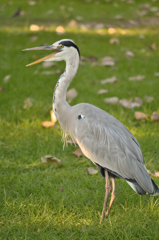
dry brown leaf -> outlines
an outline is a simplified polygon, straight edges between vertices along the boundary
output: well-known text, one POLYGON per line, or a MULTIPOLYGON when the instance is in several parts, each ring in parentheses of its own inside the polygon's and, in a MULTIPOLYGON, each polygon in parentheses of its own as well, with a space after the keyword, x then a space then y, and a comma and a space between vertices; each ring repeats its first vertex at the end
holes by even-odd
POLYGON ((33 103, 33 99, 29 98, 27 98, 24 102, 23 108, 26 109, 30 108, 31 106, 32 108, 33 103))
POLYGON ((43 123, 42 121, 42 126, 46 128, 53 127, 54 125, 55 124, 51 121, 44 121, 43 123))
POLYGON ((75 88, 70 89, 68 92, 67 90, 66 97, 69 101, 72 101, 76 96, 77 98, 78 93, 75 88))
POLYGON ((105 98, 104 100, 106 103, 110 103, 114 104, 118 102, 119 101, 118 97, 109 97, 111 98, 105 98))
POLYGON ((50 155, 46 155, 45 157, 41 157, 41 162, 44 163, 52 164, 55 163, 60 167, 62 167, 62 161, 59 159, 50 155))
POLYGON ((135 113, 135 117, 137 120, 144 119, 148 117, 148 115, 142 112, 140 112, 136 111, 135 113))
POLYGON ((31 36, 30 38, 33 43, 35 41, 39 38, 36 36, 31 36))
POLYGON ((115 64, 115 60, 111 57, 107 56, 109 57, 105 57, 101 59, 101 65, 106 66, 114 66, 115 64))
POLYGON ((87 170, 87 173, 91 175, 97 174, 98 172, 99 171, 91 167, 90 166, 87 170))
POLYGON ((8 83, 9 79, 10 79, 11 75, 6 75, 3 80, 4 83, 8 83))
POLYGON ((153 174, 157 177, 159 177, 159 171, 154 171, 155 174, 153 174))
POLYGON ((151 44, 151 49, 155 51, 157 50, 157 48, 156 43, 152 43, 154 44, 151 44))
POLYGON ((117 80, 116 76, 113 76, 113 77, 105 79, 106 80, 101 80, 100 82, 102 85, 108 83, 113 83, 118 82, 118 78, 117 80))
POLYGON ((12 18, 15 18, 20 16, 21 14, 21 8, 18 8, 12 16, 12 18))
POLYGON ((154 99, 155 98, 150 96, 146 96, 143 98, 147 101, 145 102, 152 102, 154 99))
POLYGON ((144 10, 137 11, 137 14, 140 16, 145 16, 148 12, 147 11, 143 9, 144 10))
POLYGON ((65 31, 64 27, 60 26, 58 26, 55 31, 56 31, 57 34, 60 35, 65 33, 65 31))
POLYGON ((115 38, 111 38, 109 42, 111 43, 109 44, 119 44, 120 43, 119 39, 115 38))
POLYGON ((56 71, 42 71, 41 74, 48 75, 54 74, 58 74, 62 71, 58 70, 54 70, 56 71))
POLYGON ((159 72, 155 72, 157 73, 154 73, 154 77, 155 76, 159 77, 159 72))
POLYGON ((64 188, 62 187, 64 186, 60 187, 60 191, 63 192, 64 188))
POLYGON ((57 119, 53 111, 53 110, 50 111, 51 119, 52 123, 55 124, 55 123, 57 120, 57 119))
POLYGON ((152 117, 151 115, 151 120, 154 121, 159 121, 159 116, 158 112, 153 112, 152 117))
POLYGON ((147 169, 147 171, 150 175, 155 176, 155 174, 151 173, 150 170, 147 169))
POLYGON ((128 80, 133 81, 140 81, 144 79, 146 77, 142 75, 136 75, 138 76, 133 76, 128 78, 128 80))
POLYGON ((94 56, 87 56, 86 60, 89 62, 93 62, 97 61, 98 58, 94 56))
POLYGON ((119 102, 122 106, 126 108, 133 109, 135 107, 140 107, 142 104, 142 99, 141 99, 137 97, 135 97, 135 102, 131 102, 133 101, 133 98, 128 99, 130 100, 124 99, 120 100, 119 102))
POLYGON ((134 53, 130 51, 127 51, 125 54, 126 59, 127 58, 131 58, 134 57, 134 53))
POLYGON ((147 172, 151 175, 155 177, 159 177, 159 171, 154 171, 154 174, 150 172, 151 171, 147 169, 147 172))
POLYGON ((137 105, 135 106, 140 106, 138 107, 142 106, 143 101, 141 101, 143 100, 137 97, 135 97, 135 102, 137 105))
POLYGON ((101 94, 108 93, 108 90, 106 89, 100 89, 98 92, 98 94, 101 94))
POLYGON ((71 20, 68 25, 69 27, 74 28, 78 26, 78 24, 76 20, 71 20))
POLYGON ((82 156, 83 154, 80 148, 77 149, 72 153, 78 157, 82 156))
POLYGON ((40 30, 40 26, 33 24, 30 25, 30 30, 33 31, 39 31, 40 30))
POLYGON ((31 0, 27 2, 29 3, 28 4, 31 6, 32 6, 36 5, 36 1, 31 0))
POLYGON ((54 63, 56 62, 48 61, 44 61, 43 63, 42 61, 42 66, 45 68, 51 67, 56 64, 54 63))
POLYGON ((3 86, 1 87, 0 88, 0 92, 3 92, 5 89, 5 87, 3 86))
POLYGON ((116 29, 114 28, 108 28, 108 32, 109 34, 113 34, 116 33, 116 29))
POLYGON ((124 107, 127 108, 131 108, 131 106, 133 98, 128 99, 130 100, 124 99, 120 100, 119 103, 120 104, 124 107))
POLYGON ((54 11, 55 10, 51 9, 47 11, 46 14, 47 15, 49 15, 53 13, 54 11))

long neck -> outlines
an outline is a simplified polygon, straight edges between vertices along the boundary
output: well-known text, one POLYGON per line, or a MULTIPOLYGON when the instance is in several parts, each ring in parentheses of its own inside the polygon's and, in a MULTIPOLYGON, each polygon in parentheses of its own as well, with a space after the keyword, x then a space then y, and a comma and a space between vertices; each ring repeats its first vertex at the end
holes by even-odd
POLYGON ((66 118, 69 113, 70 106, 66 101, 66 95, 67 89, 69 85, 76 73, 78 68, 79 62, 79 57, 80 56, 76 55, 74 57, 67 59, 66 64, 66 68, 64 72, 60 77, 56 85, 54 90, 53 101, 53 109, 56 116, 62 128, 64 129, 65 127, 63 123, 66 121, 66 118))

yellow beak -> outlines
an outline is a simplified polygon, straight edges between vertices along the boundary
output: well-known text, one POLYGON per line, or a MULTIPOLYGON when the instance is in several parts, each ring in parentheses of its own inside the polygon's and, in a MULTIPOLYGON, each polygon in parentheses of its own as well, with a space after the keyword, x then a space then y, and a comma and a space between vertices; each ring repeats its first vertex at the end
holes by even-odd
MULTIPOLYGON (((24 49, 21 51, 36 50, 57 50, 57 46, 54 46, 50 45, 48 46, 36 47, 24 49)), ((31 63, 26 65, 26 66, 30 66, 41 62, 49 59, 54 57, 56 54, 56 52, 52 53, 42 58, 31 63)))

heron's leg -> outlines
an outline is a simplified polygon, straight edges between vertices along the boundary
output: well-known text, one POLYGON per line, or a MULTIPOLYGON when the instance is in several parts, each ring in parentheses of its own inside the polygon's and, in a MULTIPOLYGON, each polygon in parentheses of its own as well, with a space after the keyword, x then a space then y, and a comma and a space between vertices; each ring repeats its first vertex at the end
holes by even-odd
POLYGON ((107 208, 106 216, 110 215, 109 214, 109 212, 116 197, 116 191, 115 178, 113 177, 111 177, 112 183, 112 187, 113 187, 111 195, 111 198, 108 209, 107 208))
POLYGON ((106 189, 104 202, 101 218, 100 223, 104 220, 106 207, 107 205, 109 195, 111 188, 111 186, 108 172, 109 171, 105 170, 105 179, 106 183, 105 188, 106 189))

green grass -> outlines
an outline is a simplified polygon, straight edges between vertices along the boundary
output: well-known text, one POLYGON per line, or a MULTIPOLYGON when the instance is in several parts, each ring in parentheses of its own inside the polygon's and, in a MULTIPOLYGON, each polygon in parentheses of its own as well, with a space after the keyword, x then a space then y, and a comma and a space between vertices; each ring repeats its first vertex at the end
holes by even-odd
MULTIPOLYGON (((139 141, 145 158, 145 164, 150 171, 159 170, 158 144, 159 140, 159 124, 149 121, 137 121, 134 117, 134 111, 142 111, 151 116, 153 111, 159 111, 159 93, 158 77, 154 76, 154 72, 159 72, 158 67, 159 53, 158 49, 159 35, 157 26, 138 25, 133 28, 123 29, 118 23, 114 16, 123 15, 123 23, 126 24, 129 20, 137 18, 136 12, 145 1, 134 1, 134 5, 121 1, 116 8, 115 1, 106 2, 101 0, 97 5, 94 0, 89 3, 78 1, 56 1, 37 2, 35 6, 30 7, 26 1, 15 0, 12 5, 1 0, 0 9, 0 54, 0 63, 1 69, 0 76, 0 87, 4 86, 5 90, 0 93, 0 198, 0 239, 6 240, 35 239, 101 239, 159 239, 159 198, 152 196, 137 196, 125 181, 117 179, 117 197, 109 216, 100 226, 99 222, 104 198, 105 188, 104 180, 99 173, 91 176, 87 174, 87 168, 94 165, 84 157, 78 158, 71 153, 77 148, 70 145, 63 150, 60 128, 43 129, 41 125, 42 121, 50 120, 50 111, 52 107, 52 93, 59 75, 42 75, 41 72, 49 69, 44 69, 41 64, 26 68, 25 65, 41 57, 45 56, 45 52, 21 52, 23 48, 50 44, 62 38, 72 38, 79 47, 82 56, 96 56, 99 63, 102 57, 109 56, 115 58, 116 62, 115 68, 99 66, 92 66, 90 62, 80 66, 77 74, 70 87, 75 87, 79 95, 71 102, 71 106, 81 102, 89 102, 107 111, 126 125, 139 141), (117 32, 113 35, 108 34, 108 29, 103 29, 101 35, 95 28, 85 30, 76 28, 72 29, 66 25, 71 19, 75 19, 76 15, 83 18, 82 23, 93 22, 113 23, 117 32), (144 99, 142 107, 131 110, 124 108, 118 104, 112 105, 104 103, 104 98, 115 96, 123 98, 139 97, 143 99, 146 95, 155 97, 153 102, 147 103, 144 99), (59 168, 55 165, 46 165, 41 163, 41 157, 50 154, 62 160, 63 167, 59 168), (98 81, 115 75, 120 82, 114 84, 100 85, 98 81), (11 16, 20 5, 25 14, 16 19, 10 19, 11 16), (45 26, 43 30, 36 32, 31 32, 29 27, 32 23, 45 26), (64 35, 59 35, 54 31, 59 24, 67 27, 64 35), (139 82, 128 81, 129 76, 144 75, 145 79, 139 82), (33 106, 27 109, 23 108, 26 98, 32 98, 33 106), (108 42, 114 36, 120 40, 120 45, 112 45, 108 42), (104 87, 110 91, 106 94, 98 96, 97 91, 104 87), (134 53, 134 57, 130 59, 125 58, 125 53, 128 49, 134 53), (12 75, 7 83, 2 82, 6 75, 12 75), (150 46, 156 42, 157 51, 150 50, 150 46), (54 8, 54 12, 50 16, 44 13, 54 8), (66 9, 64 13, 60 10, 60 5, 65 5, 66 9), (37 36, 37 40, 33 42, 31 36, 37 36), (68 10, 69 6, 75 6, 73 11, 68 10), (144 35, 144 39, 139 38, 140 33, 144 35), (38 74, 33 73, 38 70, 38 74), (92 84, 93 80, 97 84, 92 84)), ((64 70, 64 63, 58 63, 49 70, 64 70)), ((149 11, 142 19, 150 20, 154 18, 156 14, 149 11)), ((150 2, 150 6, 158 6, 158 3, 150 2)), ((159 179, 153 178, 157 185, 159 185, 159 179)))

